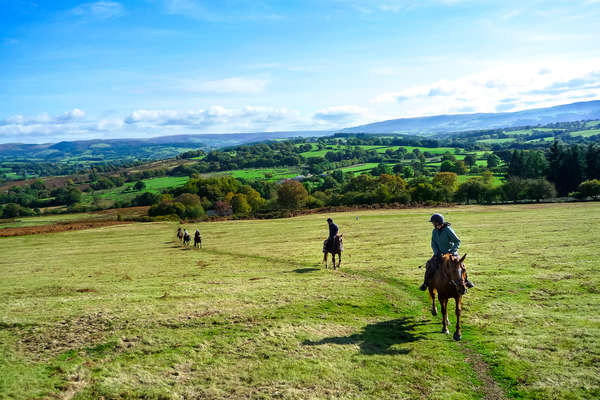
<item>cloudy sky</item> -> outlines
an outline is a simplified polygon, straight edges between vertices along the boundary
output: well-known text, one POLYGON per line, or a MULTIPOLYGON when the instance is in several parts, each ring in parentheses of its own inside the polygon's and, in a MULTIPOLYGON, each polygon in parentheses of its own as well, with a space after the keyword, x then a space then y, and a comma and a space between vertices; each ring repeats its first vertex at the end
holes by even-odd
POLYGON ((126 1, 0 0, 0 142, 35 143, 94 138, 145 137, 174 134, 333 129, 394 118, 452 113, 506 112, 600 98, 600 0, 303 0, 138 0, 126 1))

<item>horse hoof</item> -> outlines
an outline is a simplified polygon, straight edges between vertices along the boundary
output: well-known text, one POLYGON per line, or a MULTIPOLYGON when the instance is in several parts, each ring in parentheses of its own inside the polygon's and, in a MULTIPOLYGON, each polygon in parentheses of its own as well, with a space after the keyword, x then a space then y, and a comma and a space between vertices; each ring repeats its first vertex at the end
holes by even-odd
POLYGON ((455 332, 453 336, 453 339, 456 341, 460 341, 461 339, 461 335, 455 332))
POLYGON ((431 312, 431 313, 433 316, 437 316, 437 311, 436 309, 432 309, 431 312))
POLYGON ((447 329, 442 329, 442 333, 448 335, 449 334, 449 330, 447 329))

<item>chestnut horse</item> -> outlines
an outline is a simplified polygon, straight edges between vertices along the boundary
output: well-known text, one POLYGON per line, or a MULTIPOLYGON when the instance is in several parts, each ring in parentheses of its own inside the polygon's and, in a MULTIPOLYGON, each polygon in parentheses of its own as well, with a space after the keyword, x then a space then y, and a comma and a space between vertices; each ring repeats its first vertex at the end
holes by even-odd
POLYGON ((177 236, 180 242, 184 241, 183 240, 183 235, 184 237, 183 231, 181 227, 179 227, 177 231, 177 236))
POLYGON ((330 246, 327 247, 328 239, 324 241, 323 250, 324 256, 323 261, 325 265, 326 270, 328 266, 328 253, 332 253, 332 262, 334 270, 340 267, 341 261, 341 254, 343 250, 343 245, 342 234, 337 234, 334 238, 330 246), (336 268, 335 257, 336 253, 338 256, 338 263, 336 268))
POLYGON ((441 306, 443 323, 442 333, 449 334, 448 326, 449 322, 447 312, 448 301, 451 297, 455 299, 456 328, 453 337, 457 341, 461 340, 461 330, 460 323, 462 303, 462 297, 466 292, 465 280, 466 278, 466 269, 463 262, 466 257, 466 254, 459 259, 453 255, 447 254, 442 257, 442 260, 436 271, 429 281, 429 291, 432 301, 431 313, 435 316, 437 312, 435 300, 436 292, 441 306))

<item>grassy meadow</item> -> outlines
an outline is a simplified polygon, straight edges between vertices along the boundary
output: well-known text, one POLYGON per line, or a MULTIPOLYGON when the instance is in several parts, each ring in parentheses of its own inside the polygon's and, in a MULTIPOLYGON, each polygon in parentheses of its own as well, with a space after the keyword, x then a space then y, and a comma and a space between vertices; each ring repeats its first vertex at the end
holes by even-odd
MULTIPOLYGON (((0 398, 120 399, 265 398, 302 399, 505 399, 588 399, 600 397, 600 284, 598 255, 600 203, 530 205, 363 211, 331 214, 343 233, 345 250, 340 271, 321 269, 321 244, 327 233, 325 214, 286 219, 185 224, 188 229, 200 228, 205 246, 200 250, 182 248, 175 239, 175 223, 134 224, 63 233, 0 238, 0 398), (424 270, 416 268, 428 259, 431 228, 427 218, 434 211, 445 213, 462 240, 470 279, 478 285, 463 298, 463 342, 441 333, 441 317, 430 316, 428 296, 417 289, 424 270)), ((455 320, 450 312, 451 332, 455 320)))

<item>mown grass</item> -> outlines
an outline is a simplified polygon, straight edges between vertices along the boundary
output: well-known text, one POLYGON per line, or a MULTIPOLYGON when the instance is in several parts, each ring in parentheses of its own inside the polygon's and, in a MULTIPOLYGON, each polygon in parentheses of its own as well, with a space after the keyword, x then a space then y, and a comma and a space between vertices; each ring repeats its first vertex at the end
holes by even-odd
POLYGON ((593 227, 600 222, 600 203, 561 204, 367 211, 331 214, 344 234, 346 248, 341 271, 319 269, 321 243, 326 233, 325 214, 277 220, 200 223, 205 249, 185 250, 173 239, 177 225, 166 223, 137 224, 66 233, 0 239, 0 297, 0 397, 23 399, 59 396, 79 399, 112 398, 426 398, 477 399, 486 395, 480 372, 470 360, 479 353, 509 398, 589 399, 600 396, 600 332, 597 245, 600 235, 593 227), (478 285, 464 297, 463 343, 441 334, 440 318, 428 315, 428 297, 416 289, 423 275, 418 266, 430 255, 428 216, 434 211, 445 213, 462 239, 471 279, 478 285))

